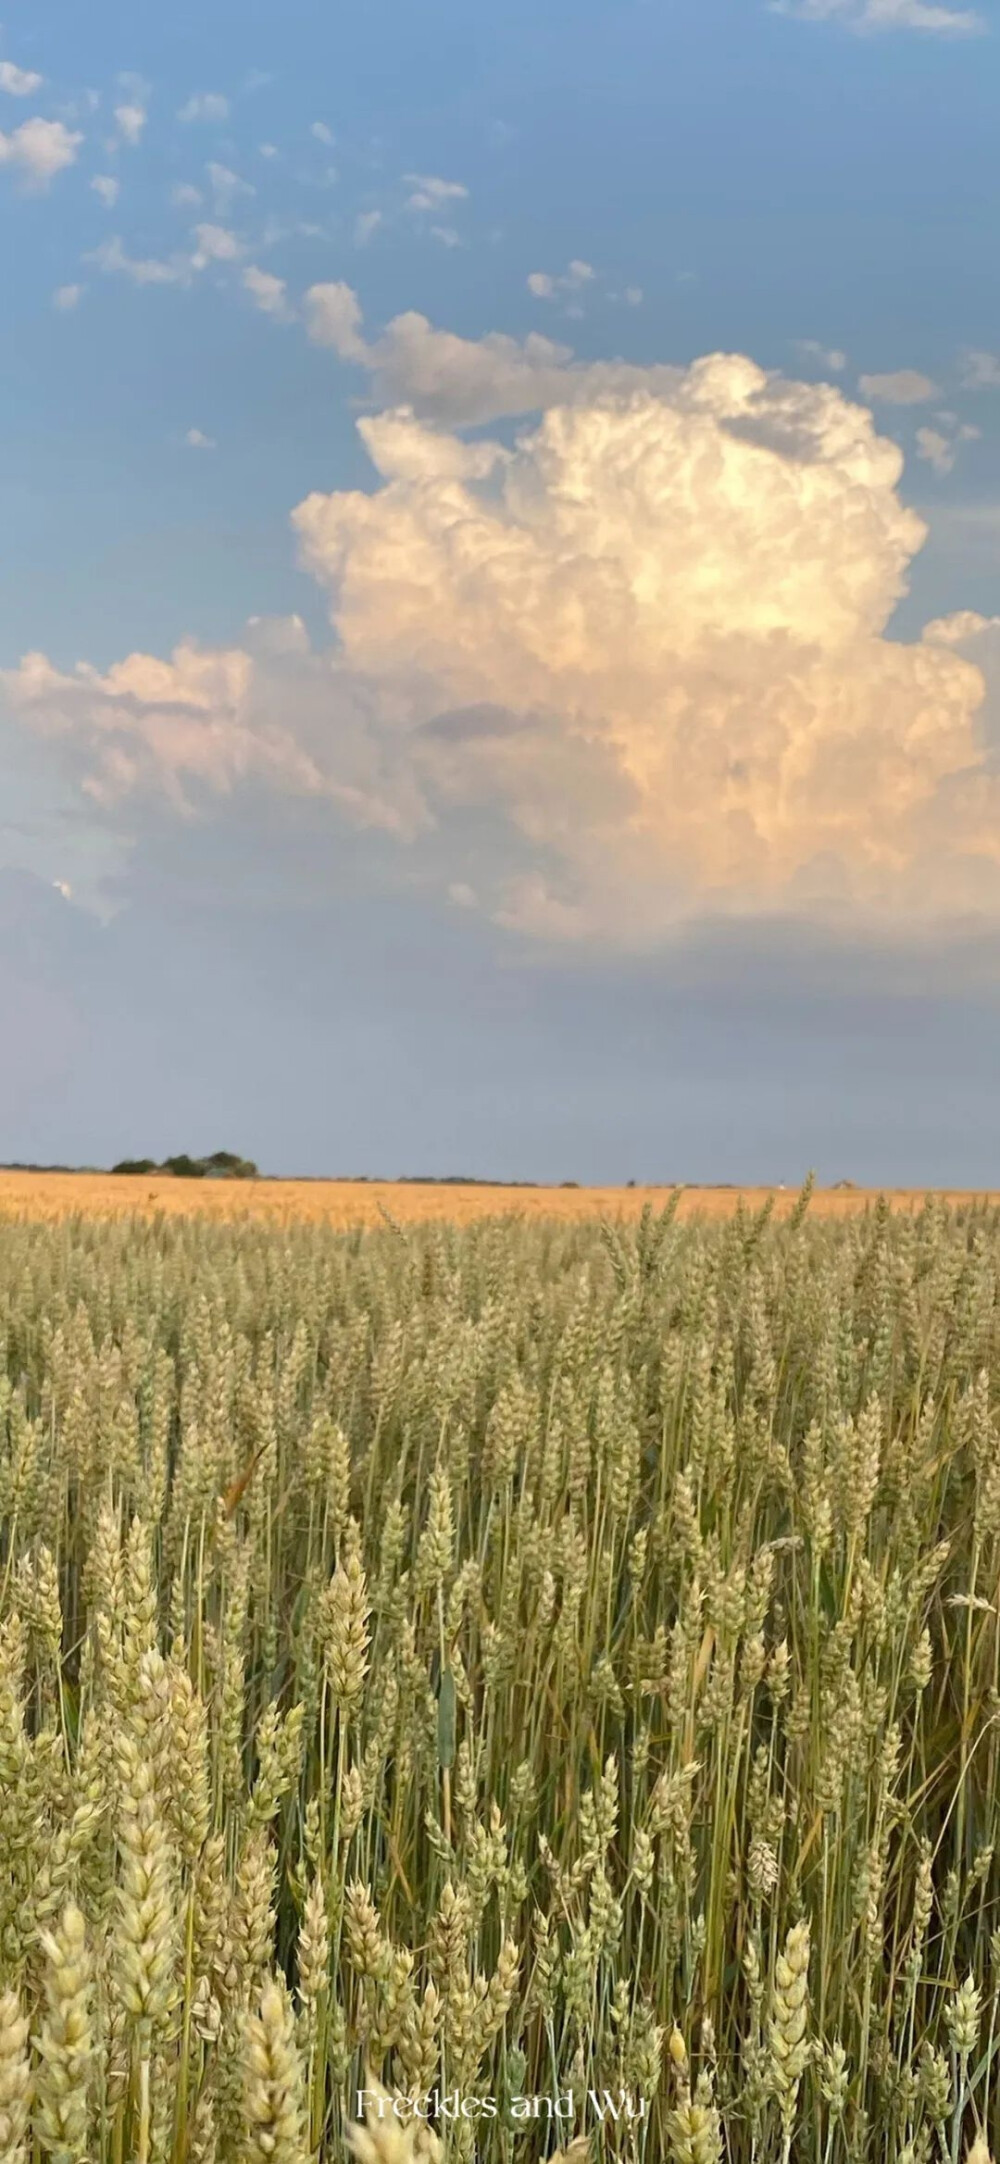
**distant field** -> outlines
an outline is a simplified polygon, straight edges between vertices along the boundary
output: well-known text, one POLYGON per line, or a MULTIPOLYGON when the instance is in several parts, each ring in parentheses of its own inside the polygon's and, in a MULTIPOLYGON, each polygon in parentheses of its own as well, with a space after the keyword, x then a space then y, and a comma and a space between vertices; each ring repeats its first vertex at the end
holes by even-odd
MULTIPOLYGON (((635 1218, 647 1203, 662 1210, 674 1190, 670 1187, 514 1187, 431 1183, 259 1179, 253 1182, 184 1180, 166 1176, 128 1177, 86 1173, 0 1172, 0 1218, 58 1219, 79 1212, 104 1218, 130 1214, 202 1215, 225 1221, 251 1219, 273 1223, 308 1220, 346 1227, 381 1223, 383 1211, 401 1223, 438 1219, 464 1223, 485 1215, 505 1214, 578 1220, 596 1216, 635 1218)), ((684 1190, 679 1212, 683 1217, 720 1218, 732 1212, 741 1191, 748 1207, 760 1207, 771 1189, 690 1188, 684 1190)), ((817 1190, 811 1206, 814 1213, 837 1218, 856 1215, 872 1203, 877 1190, 853 1188, 817 1190)), ((886 1191, 893 1210, 909 1210, 921 1205, 924 1189, 886 1191)), ((776 1215, 784 1215, 794 1207, 795 1188, 777 1190, 776 1215)), ((978 1195, 972 1191, 949 1191, 946 1201, 1000 1200, 1000 1194, 978 1195)))

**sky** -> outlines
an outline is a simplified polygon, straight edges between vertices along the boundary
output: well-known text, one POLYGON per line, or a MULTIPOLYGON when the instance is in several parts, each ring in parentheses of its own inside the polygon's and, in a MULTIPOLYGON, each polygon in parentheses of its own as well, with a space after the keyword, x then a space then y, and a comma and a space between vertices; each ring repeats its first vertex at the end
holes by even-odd
POLYGON ((999 203, 999 0, 558 0, 493 10, 381 0, 341 15, 307 0, 176 0, 172 10, 9 0, 0 31, 0 207, 5 255, 0 441, 0 1160, 108 1164, 125 1155, 236 1148, 273 1172, 656 1182, 837 1180, 906 1185, 1000 1185, 1000 292, 993 270, 999 203))

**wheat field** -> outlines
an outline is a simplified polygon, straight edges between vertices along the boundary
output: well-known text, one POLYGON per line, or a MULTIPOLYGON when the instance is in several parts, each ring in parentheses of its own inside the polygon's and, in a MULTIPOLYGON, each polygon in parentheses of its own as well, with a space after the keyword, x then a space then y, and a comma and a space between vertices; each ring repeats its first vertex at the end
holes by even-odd
MULTIPOLYGON (((513 1186, 422 1181, 292 1179, 196 1180, 156 1174, 140 1177, 104 1173, 0 1170, 0 1219, 49 1220, 80 1214, 94 1219, 201 1215, 218 1222, 315 1223, 342 1229, 383 1225, 386 1214, 403 1225, 434 1221, 461 1225, 496 1215, 575 1222, 587 1219, 637 1220, 648 1207, 658 1211, 673 1203, 675 1187, 513 1186)), ((740 1203, 757 1211, 770 1201, 778 1221, 795 1208, 795 1190, 756 1187, 692 1187, 680 1190, 680 1220, 729 1218, 740 1203)), ((852 1186, 814 1190, 811 1214, 834 1219, 854 1217, 872 1208, 879 1198, 876 1191, 852 1186)), ((950 1189, 939 1198, 953 1208, 1000 1202, 1000 1194, 950 1189)), ((892 1211, 914 1212, 923 1205, 925 1190, 885 1190, 885 1202, 892 1211)))
POLYGON ((357 2154, 364 2164, 622 2158, 640 2164, 982 2164, 997 2144, 1000 2013, 1000 1213, 985 1203, 819 1216, 806 1189, 786 1211, 734 1202, 720 1222, 645 1205, 633 1221, 380 1222, 377 1231, 194 1216, 13 1215, 0 1235, 0 2164, 303 2164, 357 2154))

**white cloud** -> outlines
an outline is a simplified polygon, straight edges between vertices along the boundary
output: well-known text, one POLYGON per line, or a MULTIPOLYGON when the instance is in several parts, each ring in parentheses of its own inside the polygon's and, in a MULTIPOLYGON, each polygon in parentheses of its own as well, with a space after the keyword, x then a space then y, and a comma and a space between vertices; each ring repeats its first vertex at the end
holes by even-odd
POLYGON ((936 386, 925 374, 912 369, 901 369, 893 372, 862 375, 859 379, 859 388, 864 396, 875 401, 905 406, 923 403, 936 396, 936 386))
POLYGON ((963 387, 970 390, 1000 389, 1000 356, 984 351, 972 350, 963 354, 960 366, 960 376, 963 387))
POLYGON ((630 285, 625 288, 624 298, 627 305, 634 307, 641 305, 644 298, 643 289, 636 285, 630 285))
POLYGON ((2 60, 0 64, 0 90, 15 97, 24 97, 33 94, 42 87, 43 77, 37 72, 22 69, 9 60, 2 60))
POLYGON ((261 311, 279 321, 290 321, 294 312, 289 305, 286 282, 279 277, 251 264, 245 268, 242 274, 242 284, 261 311))
POLYGON ((325 122, 317 121, 311 124, 310 133, 316 140, 329 147, 333 147, 335 143, 335 137, 333 132, 325 122))
POLYGON ((907 30, 948 35, 980 34, 986 26, 978 10, 936 4, 936 0, 770 0, 771 11, 806 21, 842 21, 846 27, 859 32, 907 30))
POLYGON ((980 439, 980 432, 975 426, 961 423, 957 415, 949 411, 935 413, 934 420, 939 425, 919 427, 916 433, 917 456, 929 464, 938 475, 945 476, 953 470, 961 444, 980 439))
POLYGON ((408 173, 403 178, 412 191, 407 200, 406 208, 416 212, 440 211, 447 204, 468 198, 469 190, 464 184, 443 179, 439 177, 408 173))
POLYGON ((190 427, 186 433, 184 442, 190 447, 198 449, 216 449, 216 440, 196 427, 190 427))
POLYGON ((114 108, 114 117, 117 123, 121 140, 131 147, 136 147, 140 141, 147 119, 147 113, 143 106, 135 102, 122 104, 114 108))
POLYGON ((0 132, 0 165, 8 165, 22 176, 24 184, 29 188, 44 189, 57 174, 75 162, 79 147, 83 140, 82 134, 68 130, 62 122, 34 117, 24 122, 9 135, 0 132))
POLYGON ((203 196, 201 191, 191 183, 187 182, 173 184, 170 193, 170 201, 173 207, 180 209, 191 209, 200 207, 203 201, 203 196))
POLYGON ((84 287, 80 284, 67 284, 55 289, 52 298, 52 304, 59 312, 70 312, 76 308, 84 291, 84 287))
POLYGON ((370 351, 362 335, 362 312, 355 292, 344 281, 313 285, 305 296, 309 335, 313 342, 332 347, 342 359, 367 361, 370 351))
POLYGON ((18 669, 0 673, 0 680, 16 715, 65 759, 87 797, 107 811, 144 790, 161 793, 181 816, 206 792, 227 795, 242 782, 255 781, 296 794, 324 796, 354 822, 404 833, 420 823, 419 805, 407 814, 379 797, 364 707, 343 688, 335 710, 339 741, 339 774, 324 770, 292 730, 272 718, 282 699, 294 698, 300 733, 313 723, 319 739, 331 721, 331 697, 339 690, 330 667, 310 656, 303 624, 294 617, 276 621, 250 619, 246 648, 205 651, 188 642, 175 649, 170 661, 135 652, 103 674, 85 663, 63 674, 41 653, 25 654, 18 669))
POLYGON ((622 362, 575 363, 571 348, 534 332, 522 342, 499 332, 471 341, 435 327, 420 313, 408 312, 393 319, 378 339, 365 340, 360 304, 354 291, 343 282, 313 285, 304 296, 309 337, 370 371, 376 400, 387 405, 408 404, 431 419, 462 425, 534 412, 556 402, 583 403, 608 394, 673 387, 682 372, 668 364, 647 369, 622 362))
POLYGON ((554 274, 539 271, 533 272, 527 278, 527 286, 534 297, 548 301, 556 301, 567 295, 574 295, 594 281, 596 274, 592 266, 583 259, 572 259, 564 273, 554 274))
POLYGON ((847 367, 847 355, 839 349, 824 346, 821 342, 809 339, 796 340, 795 349, 802 358, 815 361, 824 368, 837 373, 842 373, 847 367))
POLYGON ((103 243, 86 258, 106 274, 122 274, 138 285, 156 285, 183 284, 189 282, 192 270, 192 257, 178 254, 166 260, 155 258, 133 258, 126 252, 121 236, 115 235, 103 243))
POLYGON ((254 188, 228 167, 211 161, 206 168, 216 210, 225 215, 239 196, 252 197, 256 192, 254 188))
POLYGON ((194 233, 196 248, 191 258, 192 267, 197 270, 205 267, 210 262, 236 262, 246 253, 245 246, 231 230, 217 224, 203 222, 195 226, 194 233))
POLYGON ((336 644, 312 656, 300 624, 251 628, 241 649, 209 654, 183 645, 168 663, 137 653, 103 675, 82 666, 68 676, 33 654, 5 678, 22 723, 49 736, 86 787, 106 805, 155 787, 178 804, 249 781, 326 798, 341 816, 418 841, 446 893, 468 879, 449 837, 473 817, 493 836, 475 883, 480 906, 532 935, 639 942, 658 939, 690 912, 835 910, 839 921, 930 922, 977 908, 1000 922, 1000 779, 983 726, 993 627, 966 616, 908 643, 886 633, 926 527, 897 495, 903 456, 837 388, 770 377, 744 357, 713 355, 685 370, 597 371, 489 340, 478 377, 466 341, 398 328, 374 362, 350 288, 326 286, 311 301, 340 350, 359 348, 375 375, 420 368, 430 397, 480 411, 487 390, 506 410, 526 375, 550 409, 510 447, 465 439, 397 407, 360 421, 380 486, 308 497, 293 514, 303 560, 327 594, 336 644))
POLYGON ((917 452, 919 457, 930 465, 937 474, 944 476, 951 472, 955 462, 955 449, 953 440, 936 429, 924 425, 916 431, 917 452))
POLYGON ((92 178, 90 184, 91 189, 108 209, 113 208, 117 201, 120 191, 120 183, 116 178, 106 175, 97 175, 92 178))
POLYGON ((259 145, 259 155, 270 161, 277 158, 281 155, 278 149, 273 143, 265 142, 259 145))
POLYGON ((184 124, 203 122, 224 122, 229 116, 229 101, 223 94, 209 92, 194 93, 179 110, 177 117, 184 124))
POLYGON ((383 222, 383 213, 376 208, 359 214, 354 223, 354 244, 360 248, 366 246, 383 222))

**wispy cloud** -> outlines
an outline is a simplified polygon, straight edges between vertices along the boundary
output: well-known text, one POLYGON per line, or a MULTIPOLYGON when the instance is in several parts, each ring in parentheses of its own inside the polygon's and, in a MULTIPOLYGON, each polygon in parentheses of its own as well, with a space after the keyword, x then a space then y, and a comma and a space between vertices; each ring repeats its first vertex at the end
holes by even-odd
POLYGON ((470 192, 466 185, 434 176, 407 173, 404 177, 405 183, 412 191, 407 198, 406 206, 410 211, 423 213, 440 212, 447 204, 467 199, 470 192))
POLYGON ((187 254, 176 254, 168 259, 129 256, 120 234, 111 237, 85 258, 103 272, 110 275, 121 274, 137 285, 167 285, 188 283, 192 272, 192 258, 187 254))
POLYGON ((963 388, 974 391, 1000 389, 1000 356, 983 350, 969 350, 963 354, 960 364, 960 378, 963 388))
POLYGON ((979 439, 981 431, 973 425, 962 422, 956 413, 945 410, 936 413, 933 417, 934 425, 921 426, 916 432, 916 455, 926 463, 941 477, 947 476, 953 470, 961 446, 979 439))
POLYGON ((825 346, 822 342, 811 339, 800 339, 795 342, 795 351, 805 360, 814 361, 822 367, 835 373, 842 373, 847 367, 847 356, 842 350, 825 346))
POLYGON ((905 368, 891 372, 864 374, 859 377, 859 388, 864 396, 878 402, 903 406, 925 403, 936 395, 936 385, 921 371, 905 368))
POLYGON ((844 26, 859 33, 904 30, 943 35, 967 35, 982 33, 986 27, 984 18, 977 10, 936 4, 936 0, 770 0, 770 11, 806 22, 842 22, 844 26))
POLYGON ((57 311, 65 313, 71 312, 77 307, 85 288, 80 284, 65 284, 56 289, 52 297, 52 305, 57 311))
POLYGON ((295 313, 289 305, 286 282, 279 277, 250 264, 242 272, 242 284, 260 311, 278 321, 291 321, 295 313))
POLYGON ((120 140, 130 147, 136 147, 140 141, 147 121, 147 112, 141 104, 131 102, 118 105, 114 110, 114 117, 118 127, 120 140))
POLYGON ((382 210, 372 209, 359 214, 355 220, 353 236, 355 245, 360 248, 365 247, 384 221, 382 210))
POLYGON ((184 440, 187 446, 197 449, 208 450, 216 448, 216 440, 197 427, 192 427, 187 430, 184 440))
POLYGON ((96 175, 91 180, 90 185, 91 189, 108 209, 113 208, 119 198, 120 184, 117 178, 107 175, 96 175))
POLYGON ((206 169, 216 211, 226 214, 239 197, 254 197, 256 192, 252 185, 230 168, 218 162, 209 162, 206 169))
POLYGON ((191 259, 193 269, 202 269, 210 262, 225 263, 239 261, 246 253, 246 247, 230 229, 217 224, 202 222, 193 229, 196 247, 191 259))
POLYGON ((9 60, 2 60, 0 64, 0 90, 14 97, 25 97, 33 94, 43 86, 43 76, 36 72, 22 69, 9 60))
POLYGON ((229 100, 224 94, 212 92, 199 92, 191 95, 183 106, 179 109, 177 117, 184 124, 221 122, 227 120, 229 113, 229 100))
POLYGON ((576 295, 595 280, 596 274, 590 263, 582 259, 572 259, 564 273, 554 274, 542 271, 531 272, 526 281, 529 290, 535 298, 550 302, 556 302, 568 296, 576 295))

